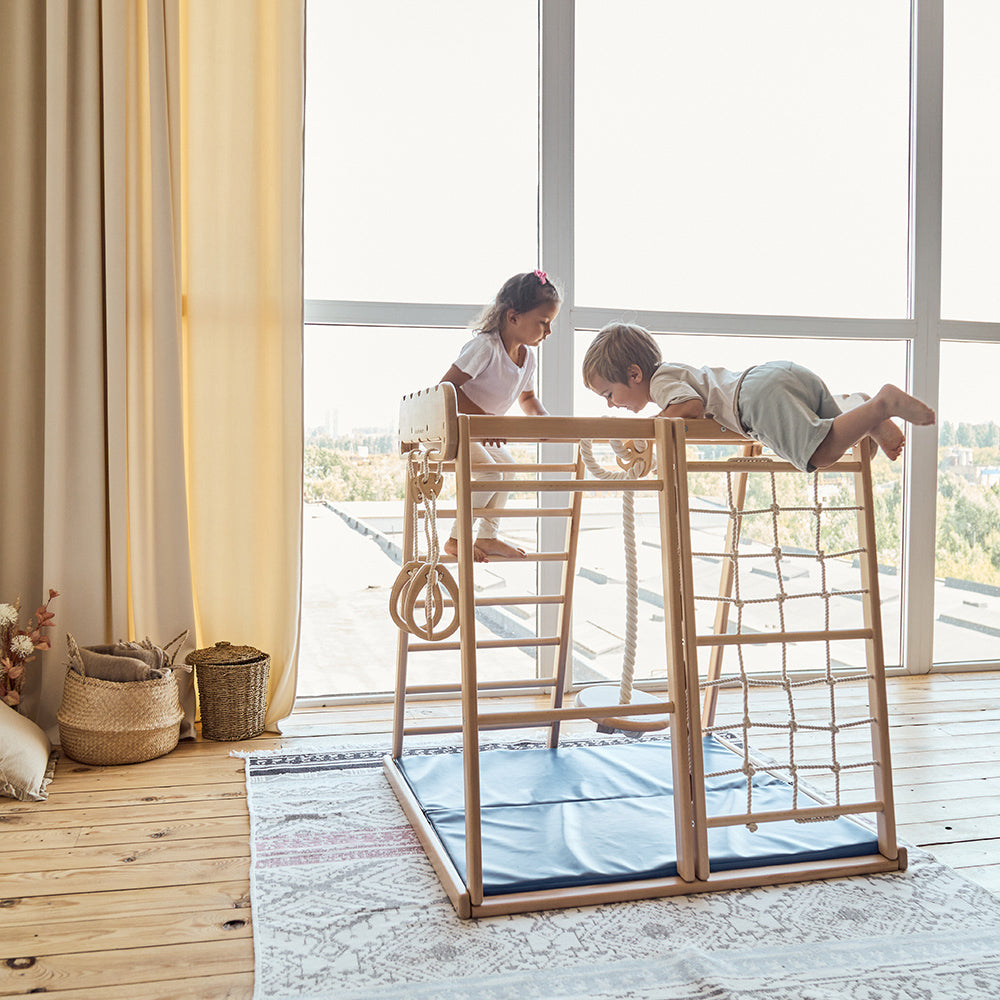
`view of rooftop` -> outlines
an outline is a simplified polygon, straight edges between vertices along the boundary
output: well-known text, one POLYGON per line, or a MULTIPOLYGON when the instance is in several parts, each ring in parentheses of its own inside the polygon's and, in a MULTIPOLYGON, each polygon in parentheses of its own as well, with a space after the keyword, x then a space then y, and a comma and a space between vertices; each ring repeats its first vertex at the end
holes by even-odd
MULTIPOLYGON (((388 596, 399 569, 403 509, 399 500, 310 504, 305 507, 302 634, 299 697, 393 691, 397 632, 387 613, 388 596)), ((574 591, 573 672, 578 683, 619 679, 624 638, 625 596, 620 500, 610 497, 587 500, 574 591)), ((1000 650, 1000 589, 950 578, 938 580, 935 587, 936 645, 955 649, 955 659, 990 659, 1000 650)), ((637 677, 665 677, 663 607, 656 516, 647 503, 637 507, 639 614, 637 677)), ((718 593, 720 560, 711 554, 722 550, 726 518, 705 513, 692 515, 692 543, 694 562, 697 595, 710 598, 718 593)), ((854 557, 824 559, 830 593, 830 628, 860 628, 859 571, 854 557)), ((483 563, 475 567, 477 593, 494 595, 535 592, 535 563, 483 563)), ((879 577, 886 664, 899 663, 899 580, 893 567, 883 567, 879 577)), ((482 681, 534 676, 534 649, 482 650, 478 659, 482 681)), ((744 559, 739 596, 749 603, 771 599, 779 592, 774 558, 744 559)), ((535 609, 479 609, 479 627, 505 639, 535 634, 535 609)), ((781 561, 782 585, 789 594, 814 594, 822 590, 818 561, 786 554, 781 561)), ((414 684, 458 679, 458 653, 442 652, 409 659, 414 684)), ((785 624, 788 629, 823 628, 825 612, 822 597, 785 601, 785 624)), ((744 632, 778 630, 778 604, 745 603, 741 627, 744 632)), ((748 646, 744 654, 747 671, 765 673, 781 669, 779 646, 748 646)), ((789 646, 788 670, 816 670, 825 667, 824 645, 789 646)), ((839 642, 833 654, 835 667, 863 665, 863 642, 839 642)), ((710 631, 716 601, 698 601, 698 631, 710 631)), ((533 527, 510 535, 527 549, 534 548, 533 527)), ((766 545, 744 542, 741 554, 769 554, 766 545)), ((736 670, 733 650, 726 650, 724 673, 736 670)))

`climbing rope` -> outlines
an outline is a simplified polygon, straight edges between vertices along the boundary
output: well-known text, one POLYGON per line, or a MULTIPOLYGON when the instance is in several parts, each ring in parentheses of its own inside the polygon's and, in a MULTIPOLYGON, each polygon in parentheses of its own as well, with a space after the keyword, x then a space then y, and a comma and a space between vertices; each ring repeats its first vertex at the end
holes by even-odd
MULTIPOLYGON (((626 489, 622 493, 626 588, 625 638, 619 699, 621 705, 631 704, 633 686, 638 627, 638 578, 634 502, 634 491, 626 489)), ((603 480, 633 480, 641 478, 655 468, 651 442, 610 441, 620 468, 616 471, 606 469, 594 458, 591 440, 580 440, 580 453, 588 470, 595 478, 603 480)))

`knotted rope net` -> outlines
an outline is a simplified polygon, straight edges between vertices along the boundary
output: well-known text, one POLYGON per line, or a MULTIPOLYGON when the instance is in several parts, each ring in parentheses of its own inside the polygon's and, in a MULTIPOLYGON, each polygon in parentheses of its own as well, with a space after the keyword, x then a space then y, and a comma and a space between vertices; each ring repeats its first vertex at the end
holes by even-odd
MULTIPOLYGON (((793 785, 793 809, 799 808, 802 793, 812 802, 816 801, 801 790, 807 777, 832 776, 834 804, 842 805, 842 774, 847 770, 873 768, 876 762, 868 756, 859 761, 845 753, 837 737, 853 728, 870 726, 874 722, 865 699, 866 717, 851 717, 839 709, 836 694, 839 685, 866 683, 873 678, 869 668, 857 669, 835 662, 831 637, 821 638, 823 663, 816 676, 796 675, 794 660, 800 652, 799 644, 781 640, 778 678, 755 676, 748 666, 744 643, 735 643, 737 671, 701 682, 702 691, 713 685, 720 690, 737 690, 741 697, 741 717, 737 727, 730 723, 708 726, 705 734, 741 731, 742 759, 739 768, 705 773, 707 779, 742 774, 746 780, 746 814, 753 814, 754 775, 767 772, 793 785), (776 687, 785 693, 787 718, 756 718, 752 711, 752 690, 776 687), (766 760, 750 752, 753 735, 787 733, 786 758, 766 760), (803 693, 823 690, 826 709, 818 712, 815 703, 802 707, 803 693), (815 737, 818 732, 829 737, 829 753, 816 760, 815 737)), ((735 498, 733 471, 725 471, 727 508, 721 512, 730 520, 731 552, 692 552, 693 557, 728 560, 732 563, 732 588, 728 595, 695 595, 695 602, 724 602, 735 616, 735 633, 744 634, 761 631, 748 625, 745 612, 771 606, 776 609, 776 627, 780 633, 788 632, 788 610, 796 601, 819 600, 823 609, 823 633, 831 631, 831 603, 836 599, 860 599, 869 592, 860 586, 853 589, 833 589, 830 580, 830 561, 864 557, 867 551, 861 546, 833 551, 824 550, 824 530, 832 514, 858 515, 859 505, 826 505, 821 498, 820 473, 814 474, 811 487, 812 501, 809 505, 780 505, 775 472, 750 472, 769 476, 770 505, 741 509, 735 498), (813 550, 796 549, 782 543, 781 518, 787 513, 806 513, 813 521, 813 550), (775 594, 765 597, 748 597, 745 573, 759 571, 762 560, 778 581, 775 594), (769 519, 770 545, 757 552, 741 547, 744 526, 749 519, 769 519), (807 574, 787 572, 790 560, 800 569, 803 561, 811 562, 806 590, 791 591, 786 585, 786 576, 801 578, 807 574)), ((720 514, 719 508, 690 507, 691 514, 720 514)), ((798 820, 802 822, 821 821, 821 817, 798 820)))

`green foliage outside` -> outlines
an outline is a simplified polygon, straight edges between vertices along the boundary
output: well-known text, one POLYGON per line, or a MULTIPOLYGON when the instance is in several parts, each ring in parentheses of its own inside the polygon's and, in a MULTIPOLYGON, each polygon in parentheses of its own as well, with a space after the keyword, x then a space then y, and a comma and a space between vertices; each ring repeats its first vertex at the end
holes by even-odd
MULTIPOLYGON (((1000 485, 987 486, 970 481, 954 471, 951 458, 954 447, 970 449, 974 468, 1000 468, 1000 426, 944 423, 940 429, 937 517, 937 575, 1000 586, 1000 485)), ((314 431, 306 441, 304 486, 306 502, 403 500, 405 468, 395 436, 381 431, 336 437, 314 431)), ((873 463, 875 518, 879 563, 896 567, 900 564, 902 509, 902 463, 891 463, 880 455, 873 463)), ((856 513, 828 511, 824 516, 823 546, 828 553, 856 548, 856 513)), ((815 549, 816 518, 807 510, 782 515, 781 545, 815 549)), ((776 477, 777 503, 783 507, 812 507, 814 503, 812 477, 781 475, 776 477)), ((821 478, 821 500, 826 509, 855 504, 852 477, 828 474, 821 478)), ((691 475, 689 493, 727 504, 725 476, 715 473, 699 473, 691 475)), ((770 476, 750 475, 747 507, 762 510, 772 504, 770 476)), ((768 513, 745 518, 744 537, 773 545, 771 519, 768 513)), ((443 497, 453 496, 452 477, 448 477, 443 497)))

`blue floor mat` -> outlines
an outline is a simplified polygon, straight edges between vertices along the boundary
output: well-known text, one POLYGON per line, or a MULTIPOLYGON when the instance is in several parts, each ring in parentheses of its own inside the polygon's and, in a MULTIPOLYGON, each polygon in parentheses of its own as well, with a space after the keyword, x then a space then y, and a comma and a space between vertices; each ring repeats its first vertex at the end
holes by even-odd
MULTIPOLYGON (((485 895, 600 884, 677 875, 670 748, 668 740, 642 740, 602 746, 488 750, 480 753, 484 886, 485 895)), ((876 834, 846 818, 828 821, 802 824, 791 821, 761 824, 754 833, 742 826, 708 830, 712 871, 878 854, 876 834)), ((462 754, 407 755, 396 762, 461 877, 466 877, 462 754)), ((746 778, 739 774, 711 779, 706 794, 708 816, 744 813, 746 806, 746 778)), ((753 778, 754 812, 787 809, 792 805, 792 786, 767 773, 753 778)), ((703 741, 706 771, 720 771, 739 766, 739 758, 711 736, 703 741)))

